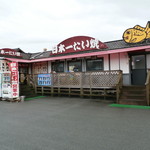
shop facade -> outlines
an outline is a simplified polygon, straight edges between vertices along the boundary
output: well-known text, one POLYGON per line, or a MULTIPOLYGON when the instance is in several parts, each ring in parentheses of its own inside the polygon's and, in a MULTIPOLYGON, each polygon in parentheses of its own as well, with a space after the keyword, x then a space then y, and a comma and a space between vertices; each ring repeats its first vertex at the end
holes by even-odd
MULTIPOLYGON (((58 55, 57 54, 53 55, 51 51, 48 51, 37 54, 28 54, 21 52, 19 57, 6 55, 1 58, 1 66, 6 66, 3 68, 8 69, 0 72, 7 72, 11 71, 9 65, 5 65, 3 64, 8 64, 11 62, 17 62, 18 68, 18 83, 23 84, 27 84, 27 79, 29 76, 33 78, 34 76, 35 86, 42 90, 43 88, 48 86, 53 87, 52 76, 51 74, 74 73, 101 72, 122 71, 123 85, 145 85, 147 76, 147 72, 149 68, 150 64, 150 56, 149 52, 150 46, 146 42, 146 45, 141 45, 141 46, 113 49, 109 50, 108 48, 104 48, 101 50, 88 50, 84 52, 76 52, 64 54, 62 53, 58 55), (26 57, 29 59, 23 59, 26 57), (34 58, 35 59, 31 59, 31 57, 34 58)), ((104 43, 107 47, 113 43, 116 45, 123 44, 128 45, 122 40, 117 41, 109 42, 104 43)), ((81 89, 80 85, 73 87, 77 88, 79 86, 81 89)), ((20 96, 19 93, 18 91, 18 96, 20 96)), ((63 85, 63 89, 64 87, 66 85, 63 85)), ((96 89, 98 86, 96 84, 96 89)))
MULTIPOLYGON (((58 91, 62 88, 80 88, 79 91, 84 88, 101 89, 106 90, 112 87, 112 91, 118 90, 119 88, 114 86, 119 84, 119 79, 123 80, 122 81, 121 86, 129 85, 128 86, 134 85, 145 86, 147 79, 150 66, 150 40, 141 38, 141 41, 136 42, 133 40, 127 41, 127 35, 129 40, 128 30, 127 29, 123 35, 123 40, 120 40, 108 42, 102 42, 92 37, 82 36, 77 36, 69 38, 63 41, 56 46, 53 50, 49 51, 45 51, 37 53, 26 53, 19 49, 0 49, 0 58, 1 56, 0 65, 0 73, 3 74, 9 72, 10 74, 10 85, 6 85, 12 87, 14 81, 12 76, 13 72, 11 68, 11 63, 16 63, 16 68, 18 75, 16 78, 18 86, 17 90, 18 92, 17 98, 20 96, 19 91, 19 83, 26 84, 31 84, 37 89, 39 88, 42 92, 44 87, 48 89, 49 86, 50 88, 47 93, 52 93, 53 89, 51 88, 57 88, 58 84, 58 78, 62 84, 65 78, 66 83, 59 86, 58 91), (114 80, 114 82, 111 86, 109 83, 114 80), (84 84, 90 80, 89 85, 84 84), (7 70, 3 70, 4 67, 7 70)), ((4 88, 2 83, 4 83, 4 75, 1 75, 1 88, 4 88)), ((138 27, 132 29, 134 30, 139 30, 139 25, 138 27)), ((147 32, 149 26, 147 25, 145 32, 147 32)), ((1 97, 7 97, 6 95, 2 96, 3 91, 1 93, 1 97)), ((13 92, 10 97, 14 98, 13 97, 13 92)), ((12 89, 11 91, 16 91, 12 89)), ((6 92, 5 90, 1 90, 6 92)))
MULTIPOLYGON (((65 72, 79 72, 100 71, 104 71, 121 70, 123 74, 123 84, 126 85, 144 85, 146 81, 147 71, 149 69, 150 65, 150 43, 146 43, 134 44, 131 45, 126 43, 122 40, 117 41, 107 42, 104 43, 107 48, 106 48, 95 50, 80 51, 76 51, 72 53, 68 53, 64 54, 62 51, 60 54, 54 54, 56 55, 50 54, 50 58, 44 58, 39 59, 40 55, 38 58, 39 60, 47 62, 47 70, 41 72, 49 72, 48 73, 54 72, 58 73, 65 72), (114 49, 112 48, 115 47, 114 49)), ((35 63, 32 65, 36 67, 35 68, 39 66, 38 64, 39 62, 36 63, 37 59, 33 60, 31 60, 35 63)), ((69 39, 64 41, 70 43, 70 37, 69 39)), ((40 73, 40 72, 34 71, 32 72, 36 73, 40 73)), ((43 69, 38 69, 41 70, 43 69)))

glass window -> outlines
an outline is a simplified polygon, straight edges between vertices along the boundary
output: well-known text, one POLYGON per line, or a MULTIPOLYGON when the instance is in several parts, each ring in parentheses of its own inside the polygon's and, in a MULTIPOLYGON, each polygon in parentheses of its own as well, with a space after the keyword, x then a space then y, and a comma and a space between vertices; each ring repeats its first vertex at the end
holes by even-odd
POLYGON ((132 69, 145 69, 145 55, 138 55, 136 56, 132 56, 132 69))
POLYGON ((68 71, 71 72, 81 72, 82 70, 82 65, 81 61, 72 61, 68 62, 68 71))
POLYGON ((103 58, 99 59, 92 60, 92 59, 86 61, 86 71, 96 71, 103 70, 103 58))
POLYGON ((36 62, 38 63, 33 63, 32 68, 34 74, 38 74, 47 73, 48 71, 48 66, 47 62, 36 62))
POLYGON ((19 73, 28 73, 29 64, 26 64, 23 63, 19 64, 19 73))
POLYGON ((64 62, 53 62, 52 65, 52 71, 59 72, 64 72, 64 62))

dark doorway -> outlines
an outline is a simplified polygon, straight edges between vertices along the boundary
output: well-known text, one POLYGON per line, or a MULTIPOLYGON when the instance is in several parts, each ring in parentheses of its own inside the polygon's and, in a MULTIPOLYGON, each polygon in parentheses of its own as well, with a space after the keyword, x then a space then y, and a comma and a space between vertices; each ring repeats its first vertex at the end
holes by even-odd
POLYGON ((24 63, 20 64, 19 65, 19 80, 20 84, 25 84, 26 86, 27 82, 27 77, 29 65, 24 63))
POLYGON ((131 80, 133 85, 144 85, 146 81, 146 56, 144 55, 133 55, 135 56, 131 56, 131 80))

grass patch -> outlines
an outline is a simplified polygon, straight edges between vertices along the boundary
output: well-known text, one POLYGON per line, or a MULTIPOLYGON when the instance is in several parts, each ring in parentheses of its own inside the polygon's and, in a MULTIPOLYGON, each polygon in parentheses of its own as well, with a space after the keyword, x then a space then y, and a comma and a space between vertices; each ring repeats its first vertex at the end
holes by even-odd
POLYGON ((37 96, 37 97, 25 98, 25 101, 28 100, 36 99, 41 98, 47 97, 45 96, 37 96))
POLYGON ((131 108, 144 109, 150 109, 150 106, 143 106, 135 105, 131 105, 117 104, 111 104, 108 106, 114 107, 118 107, 127 108, 131 108))

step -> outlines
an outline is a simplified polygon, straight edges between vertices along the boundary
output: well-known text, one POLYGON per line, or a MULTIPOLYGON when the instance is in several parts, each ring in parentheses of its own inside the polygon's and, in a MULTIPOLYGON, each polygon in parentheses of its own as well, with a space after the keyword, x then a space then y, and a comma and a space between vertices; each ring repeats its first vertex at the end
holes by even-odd
POLYGON ((126 98, 128 99, 124 98, 120 98, 119 101, 144 101, 142 102, 146 101, 146 99, 142 99, 132 98, 126 98))
POLYGON ((129 88, 145 88, 145 85, 125 85, 122 87, 129 88))
POLYGON ((145 91, 146 89, 146 87, 144 86, 124 86, 123 85, 122 90, 127 91, 142 91, 140 90, 145 91))
POLYGON ((119 96, 121 97, 130 98, 131 97, 132 98, 136 97, 134 98, 145 98, 146 96, 146 94, 144 93, 140 94, 136 94, 132 93, 134 94, 130 93, 123 93, 119 96))
POLYGON ((146 91, 121 91, 121 95, 132 95, 139 96, 144 95, 142 96, 146 95, 146 91))
POLYGON ((145 101, 119 101, 119 104, 134 105, 140 105, 147 106, 147 102, 145 101))
POLYGON ((120 100, 119 98, 119 103, 124 104, 134 104, 141 105, 145 105, 147 104, 146 99, 146 87, 144 86, 123 86, 122 90, 121 91, 120 100))
POLYGON ((146 92, 122 92, 121 95, 128 96, 146 96, 146 92))
POLYGON ((135 101, 133 100, 141 101, 145 101, 146 99, 146 97, 121 97, 120 100, 132 100, 135 101))

